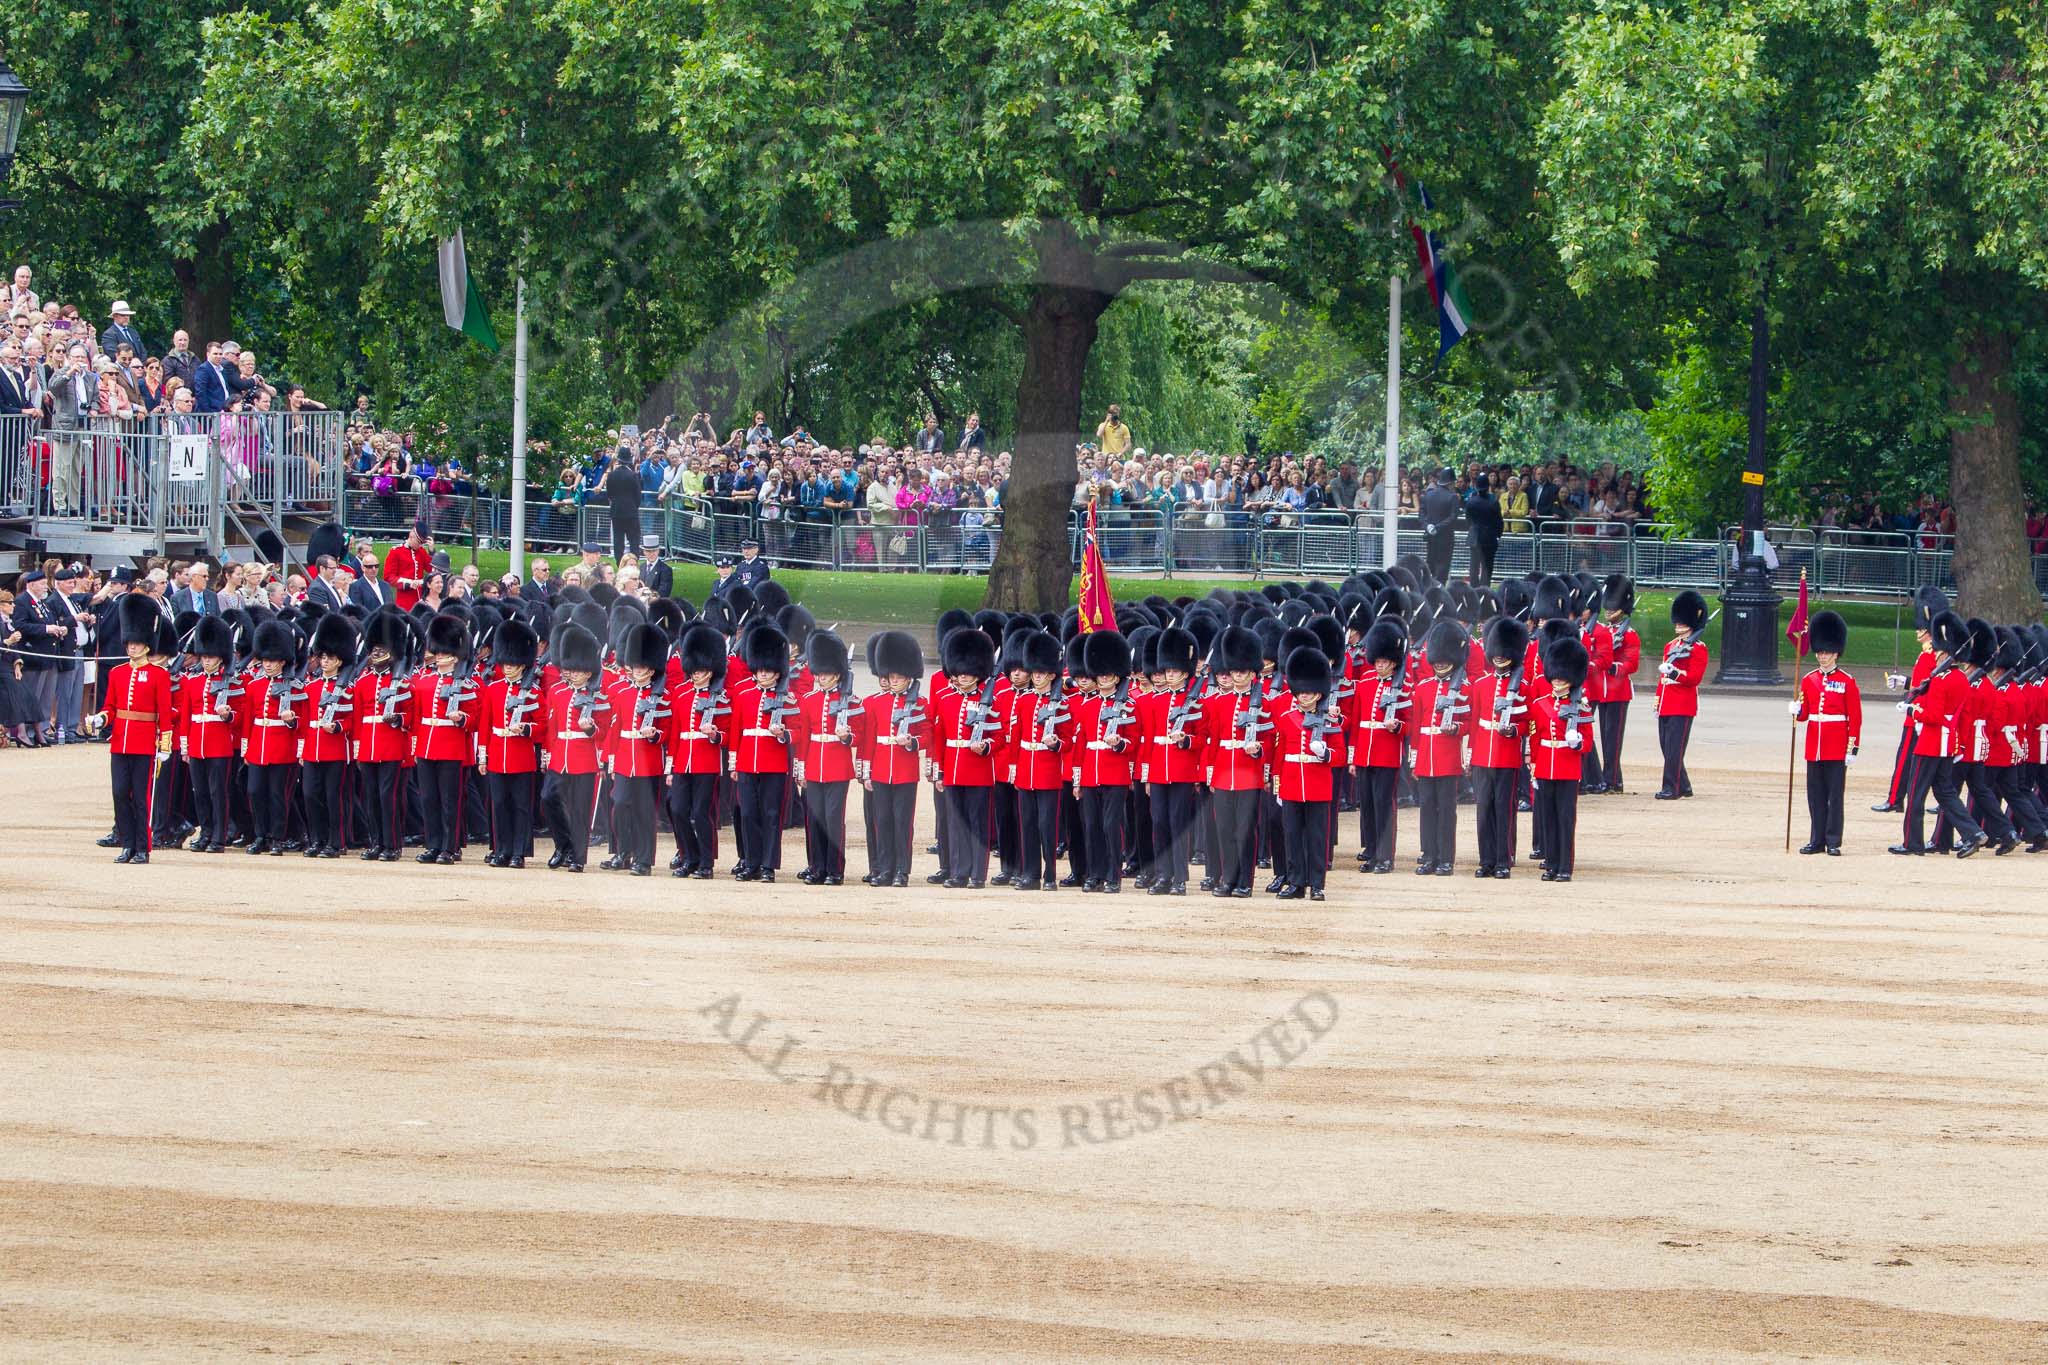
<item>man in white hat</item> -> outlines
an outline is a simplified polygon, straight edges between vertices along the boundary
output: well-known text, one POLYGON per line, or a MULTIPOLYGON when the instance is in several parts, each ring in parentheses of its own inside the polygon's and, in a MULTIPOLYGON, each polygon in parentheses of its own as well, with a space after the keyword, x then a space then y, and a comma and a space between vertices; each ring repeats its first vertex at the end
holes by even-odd
POLYGON ((133 310, 125 300, 115 300, 110 309, 110 324, 103 330, 100 340, 100 350, 108 356, 115 355, 121 342, 129 343, 137 359, 148 360, 149 353, 139 333, 132 324, 133 310))

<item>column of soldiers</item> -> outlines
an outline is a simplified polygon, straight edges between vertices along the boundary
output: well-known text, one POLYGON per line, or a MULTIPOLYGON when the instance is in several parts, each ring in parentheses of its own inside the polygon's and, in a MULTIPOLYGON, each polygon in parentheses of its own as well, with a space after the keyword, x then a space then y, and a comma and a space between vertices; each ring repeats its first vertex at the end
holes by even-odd
MULTIPOLYGON (((121 862, 147 861, 152 848, 391 861, 452 865, 481 843, 488 867, 522 869, 544 837, 549 867, 580 874, 602 843, 601 869, 652 876, 666 838, 674 877, 711 878, 729 826, 736 879, 772 883, 782 874, 786 829, 803 829, 802 882, 840 885, 847 874, 847 820, 863 821, 869 886, 909 884, 919 789, 932 793, 939 886, 1118 893, 1252 895, 1256 881, 1281 898, 1322 899, 1346 806, 1359 810, 1361 872, 1393 871, 1397 806, 1420 808, 1419 876, 1454 872, 1459 804, 1477 804, 1477 877, 1504 878, 1522 861, 1517 814, 1531 813, 1529 858, 1549 881, 1573 877, 1579 795, 1622 790, 1621 748, 1641 652, 1626 578, 1535 576, 1492 591, 1436 582, 1413 560, 1346 579, 1125 604, 1113 628, 1084 633, 1076 616, 949 612, 938 620, 936 669, 910 633, 885 630, 864 642, 862 690, 848 645, 773 581, 723 592, 704 606, 569 587, 553 602, 325 612, 315 607, 182 620, 161 633, 137 611, 132 667, 109 693, 121 862)), ((1657 689, 1668 791, 1689 797, 1683 747, 1704 662, 1704 602, 1682 593, 1657 689)))

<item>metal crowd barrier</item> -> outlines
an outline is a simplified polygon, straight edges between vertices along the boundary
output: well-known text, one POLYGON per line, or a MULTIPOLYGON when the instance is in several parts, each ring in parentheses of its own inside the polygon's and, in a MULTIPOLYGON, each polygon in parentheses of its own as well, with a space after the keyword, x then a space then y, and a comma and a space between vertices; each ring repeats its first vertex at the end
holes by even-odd
MULTIPOLYGON (((740 504, 673 498, 641 509, 641 530, 671 558, 702 563, 737 553, 742 540, 756 538, 771 561, 790 568, 861 572, 982 573, 1000 545, 1000 526, 965 526, 958 510, 892 513, 889 522, 862 508, 816 516, 813 509, 792 508, 767 519, 740 504)), ((1381 563, 1383 512, 1180 511, 1148 507, 1098 508, 1098 545, 1112 571, 1140 575, 1335 578, 1381 563)), ((1736 564, 1739 527, 1713 539, 1684 536, 1676 525, 1642 523, 1631 528, 1595 521, 1546 521, 1501 537, 1489 576, 1492 584, 1530 572, 1626 573, 1643 588, 1715 591, 1725 586, 1736 564)), ((1766 530, 1779 562, 1772 579, 1781 590, 1795 590, 1803 569, 1814 592, 1831 596, 1899 596, 1930 583, 1953 592, 1953 548, 1945 538, 1772 526, 1766 530)), ((342 496, 343 518, 352 532, 392 539, 424 519, 444 542, 503 546, 510 529, 510 501, 500 494, 435 495, 414 489, 382 495, 354 486, 342 496)), ((603 502, 548 501, 553 489, 534 489, 527 503, 527 546, 535 552, 567 552, 586 542, 612 545, 609 509, 603 502)), ((1427 557, 1428 545, 1418 520, 1409 515, 1396 523, 1397 553, 1427 557)), ((1454 538, 1451 574, 1472 574, 1470 534, 1461 529, 1454 538)), ((1069 516, 1068 549, 1078 566, 1085 537, 1085 515, 1077 508, 1069 516)), ((2034 557, 2035 579, 2048 594, 2048 554, 2034 557)), ((7 453, 7 429, 0 427, 0 459, 7 453)))

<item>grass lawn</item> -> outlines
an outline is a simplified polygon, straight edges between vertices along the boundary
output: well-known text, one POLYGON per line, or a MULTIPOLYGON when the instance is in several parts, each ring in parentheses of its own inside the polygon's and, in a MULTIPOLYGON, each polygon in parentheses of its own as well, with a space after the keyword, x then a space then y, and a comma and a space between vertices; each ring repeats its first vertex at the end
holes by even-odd
MULTIPOLYGON (((970 610, 980 607, 987 583, 983 576, 861 573, 779 570, 774 575, 824 623, 843 622, 865 625, 929 625, 939 613, 954 606, 970 610)), ((1898 611, 1889 603, 1815 601, 1813 611, 1829 606, 1843 614, 1850 627, 1848 663, 1864 666, 1889 666, 1897 658, 1909 666, 1918 649, 1910 628, 1910 606, 1898 611), (1894 620, 1900 631, 1894 649, 1894 620)), ((1201 596, 1218 587, 1237 589, 1260 585, 1249 579, 1111 578, 1111 591, 1119 602, 1156 594, 1168 597, 1201 596)), ((1670 592, 1639 592, 1634 624, 1641 637, 1646 657, 1656 657, 1673 633, 1669 623, 1670 592)), ((701 603, 716 576, 708 565, 677 564, 676 593, 701 603)), ((503 576, 509 559, 506 551, 482 551, 475 557, 481 574, 493 578, 503 576)), ((1788 596, 1779 607, 1781 664, 1790 670, 1794 653, 1781 628, 1790 620, 1794 599, 1788 596)), ((546 556, 557 571, 576 560, 575 556, 546 556)), ((1708 631, 1710 644, 1719 646, 1719 622, 1708 631)), ((452 558, 459 565, 468 561, 456 550, 452 558)))

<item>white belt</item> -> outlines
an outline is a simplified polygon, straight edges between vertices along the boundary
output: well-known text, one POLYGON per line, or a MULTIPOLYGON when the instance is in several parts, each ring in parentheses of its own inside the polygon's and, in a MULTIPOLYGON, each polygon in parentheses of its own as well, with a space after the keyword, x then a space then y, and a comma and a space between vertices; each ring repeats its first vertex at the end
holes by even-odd
POLYGON ((1113 750, 1116 747, 1113 741, 1096 740, 1088 742, 1087 746, 1090 750, 1103 751, 1113 750))
POLYGON ((430 718, 422 719, 421 724, 430 727, 446 727, 462 725, 463 721, 459 718, 430 718))
POLYGON ((947 747, 956 748, 968 748, 975 744, 983 741, 963 739, 949 739, 946 741, 947 747))
POLYGON ((1051 745, 1047 743, 1029 741, 1025 741, 1020 744, 1021 749, 1032 751, 1045 751, 1050 749, 1051 745))
POLYGON ((1846 715, 1829 713, 1815 713, 1806 718, 1809 723, 1820 722, 1842 722, 1847 720, 1846 715))
POLYGON ((557 739, 565 741, 580 740, 595 740, 595 736, 578 730, 573 731, 562 731, 557 733, 557 739))
POLYGON ((293 722, 281 719, 259 718, 253 722, 257 727, 272 728, 290 726, 293 722))
POLYGON ((742 731, 743 736, 762 738, 774 738, 773 730, 766 728, 747 728, 742 731))
POLYGON ((189 719, 190 723, 221 723, 225 720, 214 712, 194 713, 189 719))
POLYGON ((495 737, 502 738, 521 738, 526 737, 521 731, 511 727, 494 727, 492 732, 495 737))
POLYGON ((1458 733, 1457 727, 1420 727, 1419 733, 1426 736, 1439 736, 1458 733))
POLYGON ((841 736, 833 734, 816 734, 812 736, 812 742, 817 744, 836 743, 844 742, 841 736))
POLYGON ((1220 741, 1220 747, 1239 749, 1246 749, 1257 742, 1256 740, 1244 739, 1230 739, 1220 741))
POLYGON ((1302 753, 1292 753, 1284 756, 1285 761, 1300 763, 1319 763, 1327 761, 1327 755, 1321 756, 1302 753))
POLYGON ((1568 741, 1564 740, 1543 740, 1539 742, 1542 747, 1553 748, 1567 748, 1572 747, 1568 741))
POLYGON ((883 735, 885 736, 878 736, 875 742, 882 745, 900 746, 912 743, 914 738, 913 736, 883 735))

